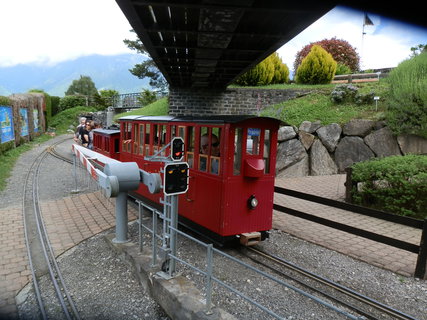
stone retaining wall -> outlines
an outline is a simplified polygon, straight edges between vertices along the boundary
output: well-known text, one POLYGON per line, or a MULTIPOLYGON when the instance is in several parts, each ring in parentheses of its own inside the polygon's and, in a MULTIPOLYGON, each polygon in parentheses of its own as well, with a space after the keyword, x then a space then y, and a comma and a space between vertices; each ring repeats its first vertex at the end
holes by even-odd
POLYGON ((299 128, 291 126, 282 126, 279 131, 279 143, 277 155, 276 172, 278 177, 296 177, 312 175, 325 175, 343 173, 345 169, 354 163, 367 160, 376 157, 383 157, 396 155, 415 154, 427 154, 427 139, 412 135, 393 136, 391 132, 383 121, 379 122, 370 120, 354 119, 342 127, 337 124, 323 126, 318 122, 312 122, 304 121, 299 128))

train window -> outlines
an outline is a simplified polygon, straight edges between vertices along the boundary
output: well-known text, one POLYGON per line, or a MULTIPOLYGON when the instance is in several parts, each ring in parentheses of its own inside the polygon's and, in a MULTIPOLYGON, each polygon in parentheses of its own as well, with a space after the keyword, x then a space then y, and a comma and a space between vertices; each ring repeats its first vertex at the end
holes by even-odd
POLYGON ((221 137, 221 128, 217 127, 200 127, 200 154, 201 152, 199 163, 199 170, 211 173, 219 174, 220 142, 219 137, 221 137), (209 170, 206 169, 209 168, 209 170))
POLYGON ((263 150, 264 155, 263 156, 265 164, 265 173, 269 173, 270 161, 270 147, 271 135, 270 130, 265 130, 264 139, 264 152, 263 150))
POLYGON ((178 129, 178 136, 184 139, 185 142, 185 127, 183 126, 179 126, 178 129))
POLYGON ((241 171, 241 167, 242 153, 241 154, 242 147, 242 143, 243 129, 241 128, 236 128, 235 131, 234 145, 235 149, 234 152, 233 171, 234 175, 239 175, 241 171))
MULTIPOLYGON (((190 169, 194 167, 194 152, 195 128, 193 127, 187 127, 187 135, 186 140, 184 136, 185 145, 187 152, 187 156, 186 154, 188 164, 189 164, 190 169)), ((183 128, 185 132, 185 127, 179 127, 179 131, 181 131, 181 128, 183 128)))
MULTIPOLYGON (((166 125, 159 125, 159 142, 158 146, 159 150, 163 148, 165 144, 166 140, 166 125)), ((166 156, 166 150, 164 150, 161 152, 161 156, 166 156)))
POLYGON ((211 156, 210 161, 211 159, 210 168, 209 172, 213 174, 219 174, 220 170, 220 157, 211 156))
POLYGON ((131 152, 130 146, 131 138, 131 134, 132 124, 128 122, 125 122, 123 125, 123 131, 122 150, 125 152, 131 152))
POLYGON ((141 155, 145 154, 144 153, 144 135, 145 131, 144 124, 140 124, 139 127, 139 131, 138 148, 138 153, 141 155))
POLYGON ((133 135, 134 139, 133 146, 133 153, 136 154, 138 153, 139 137, 139 125, 135 124, 133 127, 133 135))
POLYGON ((247 143, 246 150, 247 154, 258 155, 259 155, 260 150, 260 146, 259 146, 261 134, 261 129, 257 128, 248 128, 247 131, 247 143))
POLYGON ((199 157, 199 170, 205 172, 207 171, 208 155, 200 154, 199 157))
POLYGON ((119 152, 119 147, 120 139, 114 139, 114 152, 117 153, 119 152))
POLYGON ((110 151, 110 147, 109 142, 110 139, 106 138, 102 140, 105 140, 103 141, 105 146, 105 151, 108 152, 110 151))
POLYGON ((146 156, 150 155, 150 126, 151 126, 150 124, 146 124, 145 127, 145 154, 146 156))

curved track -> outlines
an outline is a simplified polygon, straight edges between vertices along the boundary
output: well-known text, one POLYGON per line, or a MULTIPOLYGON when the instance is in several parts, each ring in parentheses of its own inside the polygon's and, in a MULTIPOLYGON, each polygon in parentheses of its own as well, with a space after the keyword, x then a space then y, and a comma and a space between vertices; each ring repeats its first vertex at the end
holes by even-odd
MULTIPOLYGON (((61 308, 66 319, 81 319, 75 306, 67 289, 54 255, 43 220, 41 212, 39 196, 39 182, 40 168, 45 158, 48 154, 48 150, 44 150, 39 156, 35 158, 26 176, 23 186, 23 201, 22 205, 25 237, 30 268, 37 302, 39 306, 40 316, 44 319, 53 318, 49 314, 49 306, 55 305, 61 308), (50 274, 51 284, 56 293, 57 301, 46 301, 47 299, 43 297, 43 289, 39 282, 40 277, 46 273, 50 274)), ((59 141, 56 145, 64 141, 59 141)))

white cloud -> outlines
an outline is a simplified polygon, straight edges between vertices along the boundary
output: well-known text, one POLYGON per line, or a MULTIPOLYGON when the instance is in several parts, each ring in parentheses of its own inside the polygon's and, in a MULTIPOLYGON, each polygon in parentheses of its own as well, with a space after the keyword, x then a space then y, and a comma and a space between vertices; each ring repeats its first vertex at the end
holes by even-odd
POLYGON ((1 1, 0 8, 2 15, 0 22, 0 41, 2 45, 0 57, 0 66, 14 65, 20 63, 48 63, 53 64, 57 62, 71 59, 90 54, 103 54, 107 55, 131 52, 123 43, 123 39, 134 37, 129 31, 131 27, 119 7, 114 0, 75 0, 71 1, 59 0, 21 0, 19 1, 1 1))

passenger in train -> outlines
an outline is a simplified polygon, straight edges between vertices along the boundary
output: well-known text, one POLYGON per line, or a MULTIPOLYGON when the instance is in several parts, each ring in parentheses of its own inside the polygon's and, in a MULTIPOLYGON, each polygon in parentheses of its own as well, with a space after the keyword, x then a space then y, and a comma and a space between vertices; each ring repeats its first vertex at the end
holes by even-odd
MULTIPOLYGON (((212 134, 211 137, 211 165, 209 172, 214 174, 218 174, 219 172, 219 160, 220 159, 216 158, 220 156, 220 143, 218 137, 214 134, 212 134)), ((205 134, 201 136, 201 153, 205 155, 209 154, 209 134, 205 134)), ((206 171, 206 166, 207 158, 202 157, 200 163, 200 168, 198 168, 202 171, 206 171)))
MULTIPOLYGON (((214 134, 212 134, 211 151, 211 155, 214 156, 220 156, 220 149, 219 147, 220 145, 218 137, 214 134)), ((201 136, 201 150, 202 154, 208 154, 209 150, 209 138, 208 134, 205 134, 201 136)))
POLYGON ((82 145, 82 146, 87 147, 89 147, 90 138, 89 133, 90 130, 91 132, 92 126, 90 121, 87 121, 86 124, 85 128, 82 131, 81 139, 82 145))
POLYGON ((75 134, 73 139, 74 139, 75 142, 81 142, 81 132, 84 128, 85 130, 86 120, 88 120, 84 117, 82 117, 81 116, 80 121, 79 125, 76 128, 75 134))

